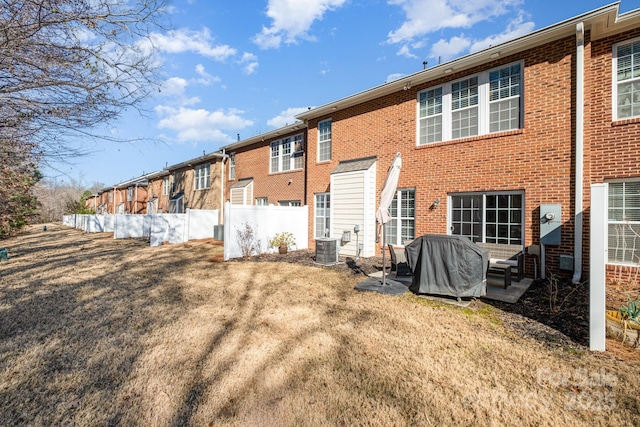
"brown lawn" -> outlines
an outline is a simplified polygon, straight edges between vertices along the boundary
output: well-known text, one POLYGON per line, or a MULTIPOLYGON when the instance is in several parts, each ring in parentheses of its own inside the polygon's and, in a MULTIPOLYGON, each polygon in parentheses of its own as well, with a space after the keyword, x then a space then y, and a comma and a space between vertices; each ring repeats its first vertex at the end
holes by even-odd
POLYGON ((354 284, 363 277, 328 269, 283 263, 225 263, 220 261, 221 247, 206 241, 152 248, 136 240, 114 241, 109 234, 89 235, 51 223, 45 233, 40 225, 0 245, 8 247, 11 260, 0 262, 0 424, 5 425, 81 425, 208 426, 415 425, 640 426, 639 380, 640 363, 602 354, 593 354, 571 347, 553 347, 504 328, 496 309, 477 300, 467 310, 433 303, 411 295, 398 298, 354 291, 354 284))

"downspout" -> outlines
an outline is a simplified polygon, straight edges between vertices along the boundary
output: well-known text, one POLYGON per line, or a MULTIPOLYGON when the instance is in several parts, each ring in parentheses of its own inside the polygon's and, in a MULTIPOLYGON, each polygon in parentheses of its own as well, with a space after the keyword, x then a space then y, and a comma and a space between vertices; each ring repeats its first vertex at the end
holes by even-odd
POLYGON ((224 208, 225 186, 225 162, 228 156, 226 155, 224 147, 222 150, 221 171, 221 187, 220 204, 219 223, 224 225, 224 208))
POLYGON ((584 74, 585 70, 584 61, 584 46, 585 36, 584 23, 581 22, 576 25, 576 41, 577 45, 576 56, 576 151, 575 174, 575 208, 574 255, 574 273, 572 281, 575 285, 580 282, 582 271, 583 233, 583 200, 584 160, 583 156, 584 146, 584 74))
POLYGON ((116 214, 117 196, 116 187, 114 187, 113 190, 113 214, 116 214))
POLYGON ((132 213, 137 214, 138 212, 138 185, 136 182, 135 189, 135 197, 134 208, 134 212, 132 213))

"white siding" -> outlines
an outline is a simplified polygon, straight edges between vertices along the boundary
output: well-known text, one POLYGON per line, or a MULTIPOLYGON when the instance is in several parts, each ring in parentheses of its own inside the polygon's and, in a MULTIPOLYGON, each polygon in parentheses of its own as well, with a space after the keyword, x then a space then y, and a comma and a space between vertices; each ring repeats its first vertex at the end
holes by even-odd
POLYGON ((375 163, 367 170, 351 172, 338 173, 331 176, 331 238, 341 238, 344 231, 349 231, 351 235, 351 241, 342 245, 340 251, 340 256, 356 256, 357 243, 363 243, 364 247, 360 255, 366 257, 375 255, 375 163), (357 237, 354 230, 355 225, 359 225, 361 230, 357 237))

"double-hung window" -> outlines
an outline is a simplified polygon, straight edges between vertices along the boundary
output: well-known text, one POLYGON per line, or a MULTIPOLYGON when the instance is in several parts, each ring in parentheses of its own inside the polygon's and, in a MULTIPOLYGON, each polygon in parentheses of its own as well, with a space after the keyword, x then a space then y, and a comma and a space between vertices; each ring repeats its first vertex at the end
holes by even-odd
POLYGON ((299 169, 303 167, 302 160, 302 135, 297 135, 293 137, 284 138, 280 140, 274 141, 270 144, 270 172, 273 173, 288 171, 294 169, 299 169))
POLYGON ((450 216, 451 234, 464 236, 475 242, 497 243, 518 245, 523 243, 523 220, 524 196, 522 192, 502 192, 498 193, 476 193, 452 195, 450 199, 450 216))
POLYGON ((522 118, 522 63, 514 63, 418 92, 418 146, 433 143, 516 129, 521 128, 522 118))
POLYGON ((235 180, 235 154, 231 153, 229 157, 229 180, 235 180))
POLYGON ((170 178, 171 177, 167 176, 163 178, 163 195, 169 195, 171 187, 170 186, 170 178))
POLYGON ((319 193, 315 195, 315 206, 314 210, 315 224, 315 238, 329 237, 330 233, 330 193, 319 193))
POLYGON ((210 164, 205 164, 203 165, 199 165, 194 168, 194 186, 195 190, 205 189, 209 188, 210 180, 210 164))
POLYGON ((614 81, 614 120, 617 120, 640 116, 640 38, 635 40, 621 44, 614 45, 613 61, 614 81))
POLYGON ((614 264, 640 265, 640 180, 621 182, 612 182, 608 184, 608 262, 614 264))
POLYGON ((331 160, 331 151, 332 129, 332 120, 328 119, 318 123, 318 160, 319 162, 331 160))
POLYGON ((385 224, 385 242, 398 246, 404 245, 404 241, 415 239, 415 189, 398 189, 396 194, 388 210, 391 217, 391 220, 385 224))
POLYGON ((133 199, 134 188, 131 185, 127 190, 127 201, 132 201, 133 199))

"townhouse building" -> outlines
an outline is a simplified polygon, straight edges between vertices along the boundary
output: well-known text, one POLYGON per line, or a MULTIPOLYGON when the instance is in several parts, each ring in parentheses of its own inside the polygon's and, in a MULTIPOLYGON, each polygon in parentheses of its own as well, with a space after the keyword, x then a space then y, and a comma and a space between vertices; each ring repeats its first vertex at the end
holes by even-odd
MULTIPOLYGON (((310 110, 296 116, 308 126, 306 203, 310 210, 309 243, 313 249, 315 238, 337 237, 358 225, 363 256, 379 255, 381 247, 375 212, 388 167, 398 151, 403 160, 396 198, 390 209, 393 220, 386 226, 387 238, 396 246, 423 234, 453 234, 466 236, 473 241, 519 245, 537 256, 527 256, 526 271, 531 276, 549 271, 571 276, 575 281, 584 280, 588 265, 590 183, 609 182, 609 261, 612 269, 626 268, 632 275, 638 264, 637 240, 640 229, 640 172, 638 161, 640 122, 640 11, 619 14, 619 4, 615 3, 521 37, 433 67, 310 110), (559 241, 542 245, 544 271, 540 271, 541 226, 548 209, 558 209, 559 241)), ((358 249, 351 243, 341 247, 341 254, 354 255, 358 249)))
POLYGON ((224 173, 224 156, 218 152, 214 152, 164 168, 167 173, 162 175, 162 196, 168 196, 167 207, 167 213, 185 213, 187 208, 194 209, 206 209, 222 211, 222 177, 224 173))
POLYGON ((224 188, 224 198, 232 204, 247 205, 265 205, 298 206, 305 204, 306 164, 305 144, 306 140, 306 127, 301 121, 223 147, 221 151, 226 157, 227 166, 226 182, 224 188))

